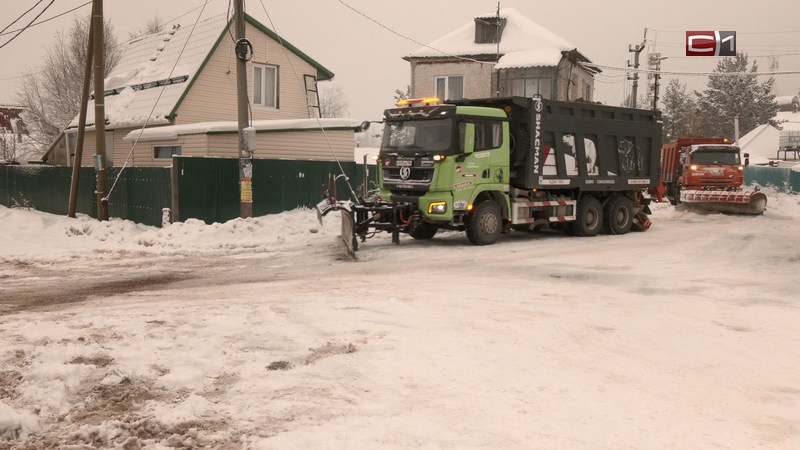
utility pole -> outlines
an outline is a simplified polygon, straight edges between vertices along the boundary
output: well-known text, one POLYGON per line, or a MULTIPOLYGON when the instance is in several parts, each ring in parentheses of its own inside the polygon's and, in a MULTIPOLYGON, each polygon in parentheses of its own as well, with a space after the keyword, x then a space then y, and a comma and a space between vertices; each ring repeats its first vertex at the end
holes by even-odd
MULTIPOLYGON (((635 70, 638 70, 639 66, 639 56, 641 52, 645 49, 647 29, 645 27, 644 32, 644 37, 642 43, 636 46, 629 45, 629 52, 634 52, 634 64, 633 66, 635 70)), ((636 108, 638 91, 638 79, 639 77, 638 72, 634 71, 633 77, 628 79, 633 79, 630 107, 632 108, 636 108)))
POLYGON ((95 158, 97 211, 97 218, 101 221, 108 220, 108 205, 106 197, 107 175, 105 164, 105 122, 104 99, 104 53, 103 44, 104 40, 103 25, 103 0, 93 0, 93 9, 91 26, 93 30, 94 64, 94 88, 96 148, 95 158))
MULTIPOLYGON (((245 130, 249 126, 247 80, 247 62, 252 56, 252 45, 245 39, 245 22, 243 0, 234 0, 235 43, 235 51, 237 58, 236 68, 238 125, 239 139, 239 165, 240 205, 240 217, 245 218, 253 216, 252 167, 252 156, 249 150, 254 143, 248 141, 248 137, 245 130)), ((251 132, 250 140, 255 139, 255 133, 251 132)))
MULTIPOLYGON (((86 116, 87 112, 90 83, 92 73, 93 57, 93 50, 94 46, 93 39, 94 30, 93 21, 90 21, 90 26, 87 46, 87 50, 82 90, 77 139, 72 174, 69 200, 68 205, 68 217, 76 218, 77 202, 84 141, 85 133, 86 116)), ((92 17, 95 11, 93 6, 92 13, 92 17)))
POLYGON ((660 76, 660 63, 668 57, 661 57, 659 53, 650 53, 648 56, 648 68, 651 72, 648 73, 648 80, 652 78, 654 82, 649 86, 651 89, 650 95, 648 95, 648 99, 651 99, 652 107, 654 111, 658 109, 657 104, 659 98, 660 76))

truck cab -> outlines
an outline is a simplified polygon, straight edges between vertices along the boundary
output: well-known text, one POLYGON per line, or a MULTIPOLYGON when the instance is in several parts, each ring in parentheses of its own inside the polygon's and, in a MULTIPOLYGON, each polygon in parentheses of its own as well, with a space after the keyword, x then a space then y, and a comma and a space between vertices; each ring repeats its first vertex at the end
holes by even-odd
POLYGON ((381 184, 380 198, 385 201, 408 203, 415 207, 415 216, 400 219, 415 222, 415 228, 428 230, 413 234, 423 235, 433 233, 440 227, 458 227, 464 225, 464 219, 484 193, 491 195, 500 208, 503 217, 508 213, 508 198, 494 193, 508 192, 509 174, 509 142, 508 117, 502 109, 486 107, 439 104, 436 98, 404 101, 398 108, 386 110, 384 114, 385 127, 378 162, 381 184))
POLYGON ((729 144, 698 144, 689 146, 683 156, 683 171, 680 177, 680 185, 685 189, 723 188, 738 189, 744 183, 744 165, 742 164, 739 147, 729 144))

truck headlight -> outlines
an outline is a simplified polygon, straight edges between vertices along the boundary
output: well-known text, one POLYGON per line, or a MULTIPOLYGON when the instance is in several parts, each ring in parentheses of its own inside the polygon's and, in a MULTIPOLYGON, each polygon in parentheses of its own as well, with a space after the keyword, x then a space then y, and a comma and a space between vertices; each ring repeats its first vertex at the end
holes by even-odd
POLYGON ((445 202, 433 202, 428 205, 428 213, 431 214, 445 214, 447 210, 447 203, 445 202))

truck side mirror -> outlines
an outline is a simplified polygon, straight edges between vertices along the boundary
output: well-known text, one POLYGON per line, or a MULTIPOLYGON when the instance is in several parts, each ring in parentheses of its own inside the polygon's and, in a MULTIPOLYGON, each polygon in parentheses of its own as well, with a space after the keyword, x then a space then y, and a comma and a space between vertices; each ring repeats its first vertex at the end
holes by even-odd
POLYGON ((748 153, 744 153, 744 165, 747 166, 749 165, 749 160, 750 154, 748 153))

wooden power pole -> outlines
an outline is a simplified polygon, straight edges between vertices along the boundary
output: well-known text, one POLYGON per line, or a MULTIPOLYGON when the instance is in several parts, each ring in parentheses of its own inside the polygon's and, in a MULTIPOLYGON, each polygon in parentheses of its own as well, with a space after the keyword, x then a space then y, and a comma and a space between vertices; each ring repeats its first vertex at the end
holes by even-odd
MULTIPOLYGON (((90 21, 90 26, 88 40, 80 109, 77 139, 73 164, 70 193, 68 207, 68 217, 76 218, 80 173, 82 165, 82 160, 85 131, 86 117, 93 60, 93 46, 94 48, 93 36, 94 30, 93 21, 90 21)), ((91 14, 94 15, 94 7, 91 14)))
POLYGON ((644 34, 644 38, 641 44, 634 47, 629 45, 629 52, 635 53, 634 58, 634 69, 636 70, 633 75, 633 80, 631 96, 631 101, 630 108, 637 108, 638 83, 639 75, 638 73, 640 53, 645 49, 646 45, 646 36, 647 30, 645 27, 644 34))
MULTIPOLYGON (((247 61, 252 55, 252 47, 245 37, 245 20, 243 6, 243 0, 234 0, 234 14, 237 64, 236 65, 238 126, 239 138, 239 166, 240 206, 240 218, 253 217, 252 165, 252 161, 245 129, 249 127, 247 77, 247 61)), ((251 134, 250 139, 255 139, 255 133, 251 134)))
POLYGON ((92 37, 94 52, 94 89, 96 148, 95 158, 96 180, 97 215, 98 220, 109 220, 108 205, 106 197, 107 175, 105 164, 105 122, 104 99, 104 53, 103 44, 104 40, 103 19, 103 0, 93 0, 93 7, 91 27, 93 31, 92 37))

